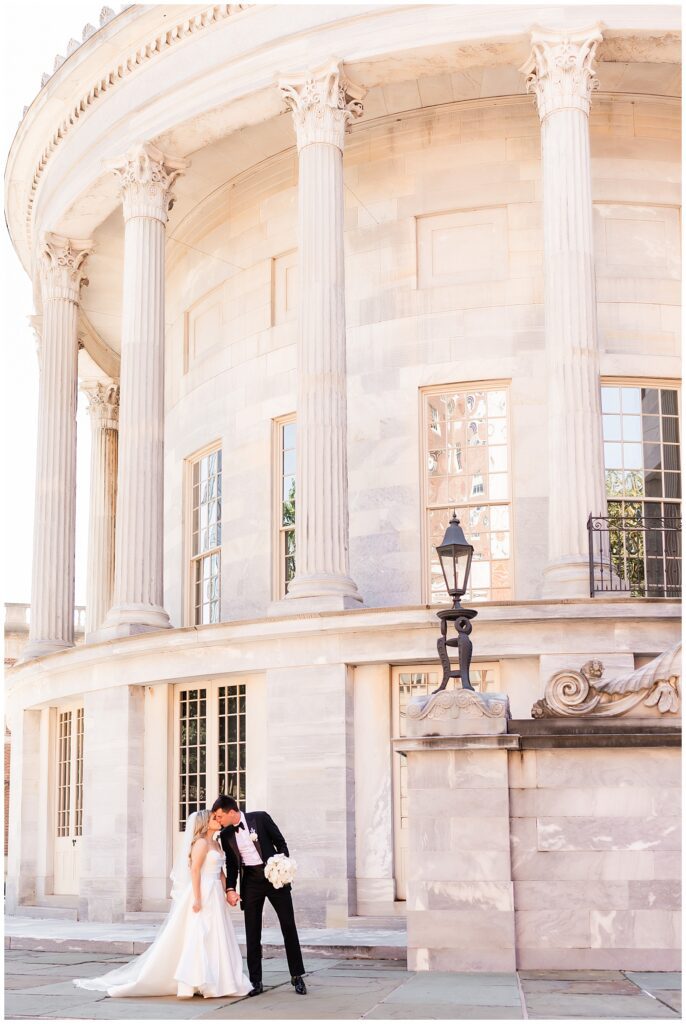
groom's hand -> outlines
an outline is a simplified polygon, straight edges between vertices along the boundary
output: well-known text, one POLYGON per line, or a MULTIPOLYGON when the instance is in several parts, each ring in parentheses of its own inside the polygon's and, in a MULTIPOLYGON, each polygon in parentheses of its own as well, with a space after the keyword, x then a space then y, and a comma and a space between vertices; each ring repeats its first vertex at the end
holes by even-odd
POLYGON ((231 907, 235 907, 239 901, 239 897, 235 890, 227 890, 226 895, 227 901, 231 907))

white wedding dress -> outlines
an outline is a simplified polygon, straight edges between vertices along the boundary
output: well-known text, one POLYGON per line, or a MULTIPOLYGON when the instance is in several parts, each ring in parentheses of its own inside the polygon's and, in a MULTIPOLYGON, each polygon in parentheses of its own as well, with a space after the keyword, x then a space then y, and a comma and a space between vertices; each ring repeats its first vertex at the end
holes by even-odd
POLYGON ((243 969, 242 957, 234 931, 220 876, 224 863, 224 853, 213 843, 206 856, 201 871, 201 910, 196 913, 191 909, 194 901, 192 885, 189 881, 175 899, 172 909, 155 941, 139 958, 98 978, 76 979, 74 983, 81 988, 107 992, 110 997, 133 997, 175 995, 189 998, 196 991, 206 998, 246 995, 252 986, 243 969))

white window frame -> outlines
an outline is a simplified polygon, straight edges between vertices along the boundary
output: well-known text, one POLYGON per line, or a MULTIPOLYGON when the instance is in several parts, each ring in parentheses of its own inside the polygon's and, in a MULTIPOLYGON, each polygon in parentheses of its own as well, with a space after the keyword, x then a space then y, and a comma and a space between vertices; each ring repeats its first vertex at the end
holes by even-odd
MULTIPOLYGON (((600 376, 600 387, 637 388, 649 388, 659 390, 671 390, 677 392, 677 420, 679 431, 678 449, 680 461, 683 459, 684 451, 682 440, 683 425, 682 414, 682 381, 677 378, 658 378, 646 376, 600 376)), ((664 496, 652 497, 645 494, 638 496, 612 496, 607 494, 605 455, 605 443, 612 443, 605 440, 602 404, 601 398, 601 438, 603 445, 603 481, 605 489, 605 499, 607 504, 636 505, 656 504, 677 506, 681 510, 684 501, 683 478, 683 465, 680 471, 682 486, 681 498, 673 498, 664 496)), ((660 425, 660 446, 664 443, 662 437, 662 415, 658 414, 660 425)), ((647 560, 644 554, 644 567, 647 574, 647 560)), ((644 443, 641 437, 640 445, 644 443)), ((653 598, 659 601, 663 598, 653 598)), ((638 415, 642 418, 642 412, 638 415)))
POLYGON ((175 685, 174 689, 172 742, 173 780, 173 802, 172 833, 177 839, 182 829, 180 829, 181 765, 180 749, 181 697, 182 692, 205 690, 205 719, 206 726, 205 741, 205 801, 207 806, 211 806, 218 793, 219 759, 219 691, 224 686, 244 688, 240 694, 244 702, 245 714, 242 733, 239 727, 239 744, 241 734, 245 745, 244 751, 243 768, 244 782, 243 793, 239 795, 239 802, 245 799, 248 781, 247 776, 247 734, 248 726, 247 703, 248 677, 225 677, 217 680, 203 679, 175 685))
MULTIPOLYGON (((184 517, 185 521, 184 536, 184 620, 186 626, 204 625, 195 621, 195 595, 196 563, 213 554, 219 554, 219 592, 220 622, 221 620, 222 564, 223 529, 222 533, 222 544, 199 555, 193 553, 193 474, 194 466, 202 459, 215 452, 222 452, 222 477, 223 475, 223 446, 221 440, 216 440, 203 448, 195 452, 184 460, 183 486, 184 492, 184 517)), ((222 518, 223 516, 223 499, 222 501, 222 518)))
MULTIPOLYGON (((432 607, 438 607, 432 602, 431 583, 431 570, 430 533, 428 525, 428 514, 430 510, 428 499, 428 473, 425 460, 425 441, 428 425, 427 398, 451 391, 503 390, 507 391, 507 459, 508 493, 506 498, 493 501, 469 501, 465 507, 494 506, 509 506, 509 518, 511 579, 511 595, 506 600, 513 600, 516 593, 516 565, 514 541, 515 532, 513 492, 513 447, 511 401, 512 397, 511 378, 445 383, 419 388, 419 446, 420 507, 421 569, 421 591, 422 603, 432 607)), ((492 602, 479 600, 478 604, 487 604, 492 602)), ((446 505, 441 507, 449 509, 454 506, 446 505)), ((502 598, 492 603, 501 603, 502 598)))
MULTIPOLYGON (((282 522, 283 443, 283 428, 290 424, 297 424, 297 413, 290 413, 273 420, 272 450, 273 454, 272 465, 272 497, 273 547, 272 591, 274 600, 280 600, 286 597, 285 563, 286 555, 286 534, 291 531, 295 532, 295 524, 291 527, 283 527, 282 522)), ((297 518, 297 476, 296 478, 296 520, 297 518)), ((296 572, 297 570, 297 551, 296 553, 296 572)))

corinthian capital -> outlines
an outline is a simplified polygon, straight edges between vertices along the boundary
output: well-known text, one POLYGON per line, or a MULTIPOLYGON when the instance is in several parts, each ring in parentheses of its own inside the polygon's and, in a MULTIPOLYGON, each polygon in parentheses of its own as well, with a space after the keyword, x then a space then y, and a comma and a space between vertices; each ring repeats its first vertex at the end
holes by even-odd
POLYGON ((333 145, 343 150, 345 132, 349 130, 353 120, 363 115, 362 99, 367 91, 351 83, 342 73, 340 63, 333 59, 322 67, 279 80, 278 87, 289 108, 293 112, 298 151, 313 143, 325 143, 333 145))
POLYGON ((84 265, 87 257, 94 249, 91 241, 69 239, 53 233, 46 233, 43 237, 39 250, 38 267, 42 299, 44 303, 53 299, 62 298, 78 303, 81 284, 88 282, 84 272, 84 265))
POLYGON ((593 65, 597 46, 603 40, 599 25, 590 29, 574 33, 550 32, 534 29, 531 38, 532 50, 530 58, 521 70, 526 76, 527 91, 534 93, 541 122, 549 114, 557 110, 572 108, 579 109, 588 115, 590 108, 591 93, 598 86, 593 65))
POLYGON ((125 220, 135 217, 143 217, 157 219, 165 223, 174 200, 173 193, 173 186, 177 178, 188 166, 188 161, 170 158, 150 144, 140 144, 131 148, 123 159, 110 164, 111 169, 119 175, 125 220))
POLYGON ((88 398, 88 411, 93 423, 104 428, 118 429, 120 389, 119 384, 111 379, 103 381, 84 381, 79 388, 88 398))

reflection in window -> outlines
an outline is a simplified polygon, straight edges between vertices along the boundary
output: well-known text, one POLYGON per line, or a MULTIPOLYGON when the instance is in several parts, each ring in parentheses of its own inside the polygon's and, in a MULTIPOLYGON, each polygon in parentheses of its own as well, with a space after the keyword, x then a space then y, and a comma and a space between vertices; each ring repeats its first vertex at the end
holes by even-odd
POLYGON ((279 497, 278 510, 279 535, 278 539, 279 561, 279 597, 283 597, 288 591, 289 585, 295 575, 296 564, 295 529, 296 503, 296 446, 297 430, 295 417, 291 416, 277 423, 279 462, 278 460, 277 489, 279 497))
POLYGON ((207 745, 207 692, 205 688, 181 690, 179 697, 179 802, 178 827, 180 832, 184 830, 188 816, 195 811, 205 807, 207 800, 206 773, 207 745))
POLYGON ((219 686, 218 691, 218 793, 230 795, 236 799, 241 806, 245 805, 246 782, 246 688, 244 683, 219 686))
POLYGON ((194 625, 220 622, 221 576, 221 513, 222 457, 221 449, 217 449, 194 461, 192 465, 192 547, 193 619, 194 625))
POLYGON ((427 478, 427 537, 430 571, 430 602, 446 603, 448 598, 435 547, 441 542, 453 509, 457 512, 468 540, 475 548, 467 597, 471 601, 510 599, 512 591, 511 514, 509 478, 508 425, 508 393, 504 387, 482 388, 476 389, 451 389, 425 395, 425 436, 423 442, 427 478))
POLYGON ((657 597, 677 596, 680 592, 681 539, 678 530, 662 530, 680 519, 680 501, 681 497, 678 392, 672 388, 608 385, 601 388, 606 489, 610 522, 623 520, 624 530, 610 530, 610 541, 613 564, 618 575, 629 583, 634 593, 657 597), (627 521, 635 520, 640 529, 626 530, 627 521))

